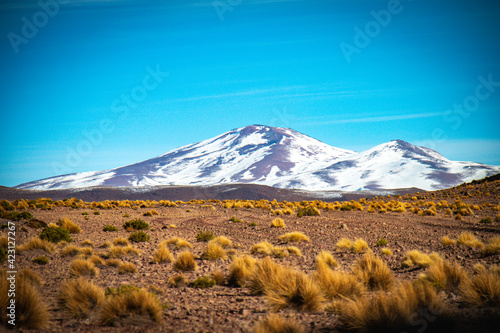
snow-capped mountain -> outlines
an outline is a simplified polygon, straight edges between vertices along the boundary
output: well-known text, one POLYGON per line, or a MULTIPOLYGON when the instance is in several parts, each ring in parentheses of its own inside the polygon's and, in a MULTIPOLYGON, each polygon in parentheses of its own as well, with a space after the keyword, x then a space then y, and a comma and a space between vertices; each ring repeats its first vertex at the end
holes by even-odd
POLYGON ((15 188, 44 190, 87 187, 92 186, 129 187, 171 185, 206 185, 240 183, 249 183, 316 191, 332 190, 353 191, 416 187, 427 190, 446 188, 468 181, 485 177, 500 172, 500 167, 470 162, 455 162, 447 159, 431 149, 416 146, 400 140, 391 141, 360 153, 333 147, 291 129, 254 125, 230 131, 211 139, 178 148, 158 157, 134 164, 109 170, 70 174, 48 178, 19 185, 15 188))

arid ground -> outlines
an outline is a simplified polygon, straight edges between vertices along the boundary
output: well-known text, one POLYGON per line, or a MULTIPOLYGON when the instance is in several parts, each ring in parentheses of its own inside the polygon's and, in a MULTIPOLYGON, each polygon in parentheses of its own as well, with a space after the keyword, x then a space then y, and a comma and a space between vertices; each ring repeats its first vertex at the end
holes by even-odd
MULTIPOLYGON (((74 200, 55 202, 44 200, 11 201, 17 211, 28 211, 35 218, 21 218, 16 223, 15 245, 21 246, 40 234, 45 226, 52 223, 64 226, 60 219, 66 218, 81 228, 80 232, 70 234, 73 242, 56 244, 52 252, 34 248, 18 249, 14 263, 18 270, 29 268, 41 277, 43 283, 35 287, 43 303, 48 306, 46 330, 56 332, 234 332, 271 331, 258 323, 273 312, 302 328, 306 332, 330 332, 356 330, 375 330, 378 326, 353 325, 353 318, 364 314, 342 310, 356 302, 383 306, 373 300, 384 295, 394 298, 397 288, 406 281, 430 285, 435 292, 433 301, 440 303, 440 313, 415 312, 403 327, 408 332, 431 331, 433 325, 443 317, 449 331, 497 331, 500 314, 499 234, 500 230, 500 181, 490 180, 442 191, 415 193, 396 197, 370 198, 353 202, 326 203, 318 201, 283 203, 268 201, 200 201, 182 202, 130 201, 93 203, 74 200), (60 301, 62 285, 78 277, 70 274, 70 265, 78 258, 95 262, 96 274, 83 277, 103 289, 130 285, 150 291, 161 306, 160 319, 143 312, 131 310, 107 322, 103 319, 105 303, 115 296, 111 295, 84 314, 75 314, 60 301), (289 291, 280 291, 283 303, 272 298, 273 292, 256 293, 244 278, 235 284, 230 268, 237 258, 247 254, 258 261, 267 256, 278 264, 291 267, 312 285, 311 289, 321 291, 309 301, 300 291, 292 290, 293 296, 284 295, 289 291), (357 278, 361 285, 359 293, 327 292, 316 274, 320 269, 315 258, 322 251, 330 252, 338 265, 329 269, 357 278), (359 260, 371 252, 385 262, 394 278, 394 283, 372 283, 359 275, 359 260), (141 253, 109 254, 116 238, 128 239, 135 230, 124 228, 124 222, 140 219, 150 225, 144 231, 151 239, 145 242, 129 242, 141 253), (210 231, 215 236, 225 236, 233 245, 224 244, 222 259, 210 260, 205 252, 209 242, 196 240, 200 231, 210 231), (161 243, 178 236, 193 246, 177 249, 173 243, 168 246, 172 261, 158 263, 153 258, 161 243), (440 262, 460 265, 463 269, 452 282, 446 272, 441 280, 424 274, 440 262), (193 271, 175 271, 174 263, 179 254, 187 249, 194 255, 197 268, 193 271), (486 288, 477 287, 476 301, 469 300, 476 278, 483 275, 491 277, 486 288), (308 237, 309 241, 298 242, 279 240, 280 235, 298 231, 308 237), (135 264, 135 272, 125 272, 114 266, 112 258, 135 264), (424 254, 438 253, 421 260, 408 260, 407 252, 417 249, 424 254), (196 288, 191 282, 205 276, 208 288, 196 288), (308 207, 311 212, 319 211, 319 215, 298 217, 296 213, 308 207), (272 227, 270 223, 278 217, 284 220, 284 227, 272 227), (271 245, 267 250, 253 245, 267 240, 271 245), (186 283, 173 283, 174 276, 184 275, 186 283), (35 263, 33 259, 45 256, 49 261, 45 264, 35 263), (106 225, 116 226, 117 231, 102 231, 106 225), (287 250, 288 245, 297 247, 302 255, 295 250, 287 250), (214 273, 218 284, 210 286, 214 273), (72 245, 77 246, 74 250, 64 249, 72 245), (301 305, 308 302, 312 304, 309 308, 301 305)), ((1 213, 9 213, 11 208, 4 201, 1 213)), ((415 307, 420 310, 428 304, 424 301, 415 307)), ((7 236, 8 228, 3 228, 1 236, 7 236)), ((0 223, 6 224, 10 220, 3 218, 0 223)))

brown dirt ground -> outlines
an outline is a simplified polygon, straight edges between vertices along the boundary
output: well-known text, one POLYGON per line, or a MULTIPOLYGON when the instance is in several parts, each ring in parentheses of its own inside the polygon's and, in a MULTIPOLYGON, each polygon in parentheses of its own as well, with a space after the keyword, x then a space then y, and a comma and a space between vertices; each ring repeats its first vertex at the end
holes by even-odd
MULTIPOLYGON (((420 216, 410 212, 400 213, 391 212, 383 214, 364 211, 322 211, 320 216, 310 216, 299 218, 295 216, 284 216, 286 228, 270 228, 270 222, 275 218, 267 210, 256 208, 226 208, 216 205, 215 209, 203 208, 197 204, 182 204, 178 207, 154 207, 159 214, 148 218, 142 215, 151 208, 133 209, 129 208, 99 209, 100 215, 94 215, 92 209, 77 209, 57 207, 53 210, 30 210, 34 217, 48 223, 56 223, 60 217, 67 217, 81 226, 83 232, 71 235, 76 245, 89 238, 94 244, 96 252, 106 252, 99 246, 118 237, 128 237, 129 233, 121 227, 125 221, 140 217, 152 226, 147 232, 152 237, 150 242, 132 244, 143 252, 140 257, 125 257, 124 261, 133 262, 138 268, 137 273, 120 275, 115 267, 101 266, 99 275, 92 279, 102 287, 117 287, 123 284, 132 284, 139 287, 155 286, 164 292, 158 298, 169 306, 163 312, 163 322, 159 325, 112 327, 100 327, 96 316, 83 320, 73 319, 58 306, 58 294, 61 284, 69 278, 69 265, 74 258, 70 257, 62 258, 59 253, 47 254, 50 262, 45 266, 34 264, 31 260, 41 254, 35 251, 28 251, 17 255, 16 264, 19 268, 30 268, 39 273, 45 282, 40 295, 50 306, 50 331, 59 332, 126 332, 248 332, 269 311, 264 297, 251 295, 247 289, 221 286, 206 289, 184 288, 170 288, 167 284, 168 278, 176 274, 170 263, 160 264, 151 262, 153 253, 160 242, 175 236, 184 238, 194 245, 192 252, 199 256, 207 244, 195 240, 199 230, 210 230, 217 236, 226 236, 235 243, 237 254, 249 254, 252 244, 266 240, 277 246, 279 236, 287 232, 300 231, 309 236, 312 242, 295 244, 302 250, 303 258, 291 257, 275 260, 307 272, 314 270, 314 258, 322 250, 332 251, 342 270, 349 270, 362 255, 336 250, 335 243, 342 238, 364 238, 376 254, 381 252, 375 245, 380 238, 385 238, 395 255, 383 257, 399 280, 414 280, 424 269, 401 268, 401 262, 406 251, 416 249, 426 252, 437 251, 445 258, 458 261, 472 275, 472 265, 479 263, 487 265, 500 263, 500 255, 482 258, 477 250, 460 247, 444 247, 439 240, 445 234, 455 239, 462 231, 470 231, 484 242, 500 233, 500 221, 485 225, 477 222, 488 216, 493 219, 499 212, 490 207, 475 212, 475 216, 465 216, 462 222, 439 211, 438 216, 420 216), (109 224, 119 227, 119 232, 103 232, 102 227, 109 224), (235 223, 227 221, 233 216, 242 219, 245 223, 235 223), (85 220, 83 214, 86 210, 90 219, 85 220), (169 228, 172 223, 178 228, 169 228), (253 221, 257 226, 249 226, 253 221)), ((414 194, 425 201, 447 199, 451 204, 458 195, 467 203, 500 205, 500 184, 494 182, 486 185, 464 186, 449 190, 414 194)), ((338 315, 329 312, 309 313, 298 313, 288 309, 279 313, 286 318, 293 318, 302 324, 308 332, 323 332, 336 331, 339 324, 338 315)), ((210 261, 197 259, 198 271, 183 273, 190 282, 198 277, 208 275, 220 269, 226 276, 231 260, 210 261)), ((22 244, 29 238, 37 235, 41 231, 29 227, 22 228, 25 222, 18 222, 17 227, 17 245, 22 244)), ((475 311, 491 313, 498 317, 500 310, 496 309, 463 309, 463 316, 473 316, 475 311)), ((458 309, 462 308, 453 294, 448 299, 458 309)), ((413 202, 410 195, 403 197, 402 201, 413 202)), ((177 255, 179 251, 173 250, 172 254, 177 255)), ((386 201, 394 198, 382 198, 386 201)))

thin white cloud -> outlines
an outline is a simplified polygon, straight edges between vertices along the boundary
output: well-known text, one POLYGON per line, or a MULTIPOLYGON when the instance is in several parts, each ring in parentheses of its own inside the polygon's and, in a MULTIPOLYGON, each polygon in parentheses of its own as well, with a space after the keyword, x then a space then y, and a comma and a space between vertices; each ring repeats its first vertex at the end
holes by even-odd
MULTIPOLYGON (((302 123, 302 125, 318 125, 339 124, 362 123, 385 122, 390 121, 405 120, 443 116, 444 112, 440 112, 436 113, 420 113, 416 114, 394 115, 390 116, 368 117, 357 118, 343 119, 336 119, 317 122, 302 123)), ((303 118, 300 120, 307 120, 307 118, 303 118)))

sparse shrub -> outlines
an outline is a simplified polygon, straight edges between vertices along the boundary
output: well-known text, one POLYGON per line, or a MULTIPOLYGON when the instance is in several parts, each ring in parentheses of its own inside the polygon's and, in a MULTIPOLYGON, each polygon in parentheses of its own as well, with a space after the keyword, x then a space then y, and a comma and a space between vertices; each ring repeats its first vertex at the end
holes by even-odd
POLYGON ((250 256, 246 255, 244 256, 238 257, 234 260, 229 268, 228 283, 231 286, 241 287, 245 286, 247 279, 251 273, 256 263, 256 260, 250 256))
POLYGON ((254 222, 252 222, 247 226, 252 227, 259 225, 258 224, 254 222))
POLYGON ((92 262, 86 260, 80 259, 75 259, 70 265, 70 276, 74 277, 85 276, 97 276, 98 274, 98 270, 92 262))
POLYGON ((392 271, 388 268, 387 264, 380 258, 372 253, 366 253, 363 257, 358 260, 353 270, 353 274, 371 290, 389 290, 394 285, 395 281, 392 271))
POLYGON ((352 301, 348 301, 340 308, 341 316, 341 321, 347 330, 365 332, 392 332, 413 331, 415 328, 415 318, 424 318, 430 314, 437 317, 433 322, 425 322, 430 326, 435 327, 439 325, 443 325, 443 318, 446 318, 445 306, 433 287, 425 284, 413 285, 407 282, 400 286, 391 294, 380 292, 376 293, 373 297, 366 297, 352 301))
POLYGON ((316 256, 315 260, 316 266, 316 270, 320 269, 320 266, 325 265, 330 268, 333 269, 339 265, 330 252, 326 251, 322 251, 316 256))
POLYGON ((71 233, 80 233, 81 231, 81 229, 79 225, 73 222, 69 219, 67 218, 61 218, 63 219, 59 219, 57 225, 64 229, 66 229, 71 233))
POLYGON ((31 238, 25 243, 17 247, 16 250, 21 253, 22 252, 30 250, 39 249, 49 253, 52 253, 56 250, 56 246, 52 243, 47 240, 43 240, 43 239, 36 237, 32 237, 34 238, 31 238))
POLYGON ((207 242, 215 238, 214 234, 210 231, 205 231, 201 230, 196 236, 197 241, 200 242, 207 242))
POLYGON ((149 318, 155 323, 160 323, 162 319, 162 312, 163 310, 161 305, 154 295, 143 289, 141 289, 109 298, 102 307, 100 313, 100 323, 105 326, 114 325, 122 318, 127 318, 135 314, 141 316, 145 314, 149 315, 149 318))
POLYGON ((299 208, 297 212, 297 215, 299 218, 305 216, 316 216, 320 215, 320 212, 316 207, 308 206, 304 208, 299 208))
POLYGON ((149 224, 146 222, 140 219, 136 219, 125 222, 123 225, 124 229, 129 230, 133 230, 131 229, 138 230, 145 230, 149 229, 149 224))
POLYGON ((305 331, 303 327, 291 319, 285 319, 281 318, 278 314, 269 314, 263 319, 259 321, 253 329, 253 333, 304 333, 305 331))
POLYGON ((60 302, 64 309, 76 318, 87 318, 97 309, 102 305, 105 299, 104 290, 100 287, 94 284, 94 283, 83 278, 79 278, 77 279, 69 280, 64 283, 61 289, 60 298, 60 302))
POLYGON ((189 286, 195 288, 209 288, 213 287, 216 283, 216 281, 212 279, 208 276, 203 276, 205 277, 199 277, 190 283, 189 286))
POLYGON ((425 254, 418 250, 413 250, 406 253, 403 259, 402 267, 411 267, 416 266, 419 268, 424 268, 428 267, 433 263, 442 260, 438 253, 433 252, 429 255, 425 254))
POLYGON ((378 240, 376 244, 376 246, 383 246, 387 245, 387 240, 383 238, 379 240, 378 240))
POLYGON ((110 225, 105 225, 107 226, 103 227, 103 231, 106 232, 114 232, 118 231, 118 228, 116 226, 110 225))
POLYGON ((121 287, 112 288, 114 287, 107 287, 105 290, 105 296, 116 296, 134 292, 134 291, 138 291, 141 289, 131 284, 123 284, 119 286, 121 287))
POLYGON ((180 274, 176 275, 175 275, 169 278, 168 283, 169 286, 171 287, 178 288, 185 287, 187 284, 187 280, 184 275, 180 274))
POLYGON ((96 215, 100 215, 100 212, 98 211, 94 211, 93 214, 96 215))
POLYGON ((475 237, 472 233, 468 232, 463 232, 458 236, 457 241, 458 244, 466 246, 470 248, 476 248, 480 249, 484 248, 484 244, 475 237))
POLYGON ((441 244, 444 246, 456 246, 457 242, 456 240, 452 239, 447 236, 445 236, 441 238, 441 244))
MULTIPOLYGON (((50 316, 49 315, 48 307, 45 302, 43 302, 36 288, 32 283, 31 279, 25 278, 18 276, 16 280, 16 287, 15 300, 15 312, 16 316, 15 325, 15 329, 42 329, 47 328, 50 316)), ((8 311, 7 307, 10 303, 9 291, 10 283, 3 275, 0 279, 0 322, 10 328, 14 327, 7 323, 10 319, 7 315, 8 311)))
POLYGON ((34 263, 42 265, 45 265, 49 263, 49 259, 44 255, 44 256, 37 257, 31 260, 34 262, 34 263))
POLYGON ((237 223, 243 223, 244 221, 240 219, 233 216, 233 217, 230 218, 229 221, 237 223))
POLYGON ((227 254, 223 247, 217 243, 210 241, 212 242, 209 242, 201 257, 206 260, 210 260, 227 259, 227 254))
POLYGON ((300 242, 309 242, 310 240, 307 236, 300 232, 292 232, 279 236, 279 238, 278 238, 281 243, 300 242))
POLYGON ((469 305, 476 306, 485 306, 500 307, 500 275, 487 272, 485 273, 481 273, 473 277, 468 281, 462 285, 459 291, 462 296, 462 302, 469 305))
POLYGON ((130 234, 128 239, 133 242, 149 242, 150 240, 150 236, 146 233, 142 231, 138 231, 131 234, 130 234))
POLYGON ((283 219, 279 218, 274 219, 271 223, 271 227, 282 228, 286 227, 285 226, 285 223, 283 219))
POLYGON ((118 267, 118 273, 120 274, 135 273, 137 270, 136 266, 132 263, 126 263, 122 262, 118 267))
POLYGON ((430 282, 431 284, 439 289, 454 291, 460 287, 468 278, 467 274, 459 264, 455 262, 451 263, 446 260, 443 260, 432 263, 429 268, 425 273, 420 276, 420 280, 430 282))
POLYGON ((156 251, 155 252, 153 257, 153 261, 158 263, 162 263, 166 262, 169 263, 173 261, 173 257, 168 248, 167 245, 160 245, 156 251))
POLYGON ((197 269, 197 265, 196 264, 193 256, 191 252, 187 251, 183 251, 185 252, 180 253, 175 261, 173 265, 174 270, 179 271, 193 271, 197 269))
POLYGON ((491 224, 492 222, 491 218, 489 217, 485 217, 487 218, 482 218, 479 222, 479 223, 486 224, 491 224))
POLYGON ((58 243, 61 241, 71 242, 72 240, 71 236, 70 235, 69 230, 56 226, 51 226, 44 228, 39 235, 39 239, 46 240, 53 243, 58 243))

